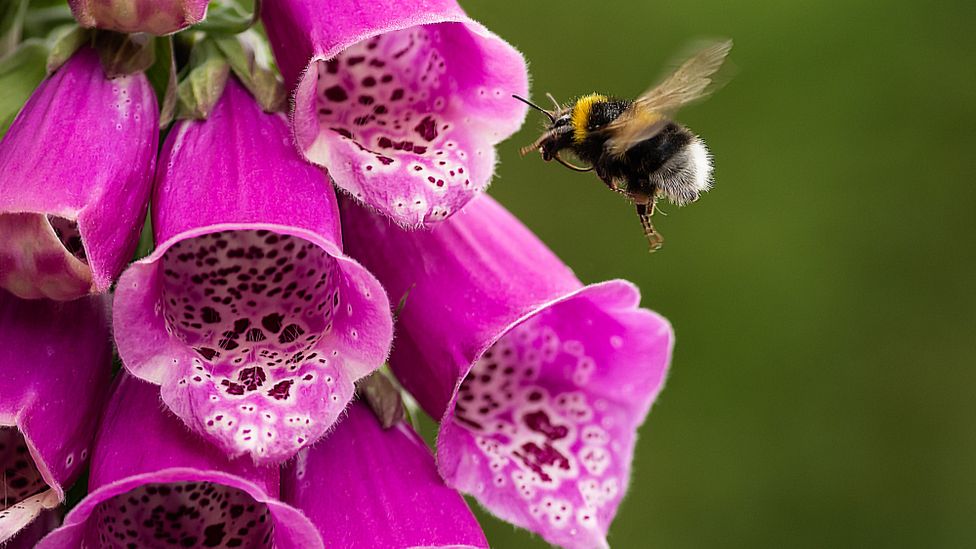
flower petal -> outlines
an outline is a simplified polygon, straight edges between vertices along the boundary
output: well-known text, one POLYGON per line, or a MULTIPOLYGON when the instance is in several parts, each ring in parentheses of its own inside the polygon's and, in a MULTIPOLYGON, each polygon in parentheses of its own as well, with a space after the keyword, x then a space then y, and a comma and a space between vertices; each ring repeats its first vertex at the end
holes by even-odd
POLYGON ((163 400, 186 424, 233 456, 248 453, 258 461, 281 462, 323 435, 352 398, 354 382, 383 364, 393 335, 389 303, 381 286, 365 269, 342 253, 335 196, 324 172, 303 162, 291 146, 284 117, 265 113, 233 78, 208 120, 182 123, 173 129, 165 145, 153 203, 153 216, 157 250, 125 271, 117 288, 114 317, 116 342, 125 365, 134 375, 161 385, 163 400))
POLYGON ((0 233, 0 286, 23 298, 73 299, 91 292, 105 292, 132 256, 141 231, 152 180, 158 136, 158 111, 155 95, 145 75, 140 73, 108 80, 93 49, 84 47, 35 91, 0 144, 0 233))
POLYGON ((102 28, 127 33, 145 32, 157 35, 171 34, 203 20, 206 14, 208 0, 67 0, 75 17, 82 26, 102 28))
POLYGON ((639 307, 639 293, 633 285, 619 280, 585 287, 533 234, 488 196, 478 198, 452 219, 428 232, 405 232, 349 203, 343 203, 343 220, 349 251, 376 274, 394 298, 407 296, 399 317, 398 337, 390 363, 397 376, 430 415, 442 418, 438 442, 438 467, 448 484, 472 495, 495 515, 540 534, 549 542, 568 547, 606 546, 605 535, 628 483, 636 433, 663 383, 673 339, 669 324, 658 315, 639 307))
POLYGON ((385 431, 364 402, 354 402, 349 408, 349 413, 323 443, 302 451, 282 474, 282 499, 303 511, 332 545, 345 548, 468 547, 489 547, 480 527, 460 494, 446 487, 439 476, 429 451, 421 438, 403 421, 385 431))
POLYGON ((42 540, 38 548, 147 546, 164 542, 171 546, 254 547, 306 548, 324 546, 314 528, 300 512, 278 500, 279 469, 259 467, 247 459, 229 460, 219 451, 188 432, 179 421, 160 406, 158 388, 124 374, 106 410, 95 446, 89 483, 90 493, 66 517, 63 526, 42 540))
POLYGON ((299 147, 309 161, 328 168, 338 187, 407 228, 440 221, 457 211, 490 182, 495 162, 494 146, 520 128, 526 112, 525 105, 511 98, 511 93, 526 94, 528 83, 524 60, 516 50, 476 22, 467 17, 454 0, 434 0, 419 8, 414 4, 395 1, 340 0, 324 3, 311 0, 288 0, 264 13, 264 20, 276 57, 295 100, 291 120, 299 147))
POLYGON ((23 301, 0 289, 0 470, 4 470, 0 506, 0 543, 28 524, 44 509, 53 507, 64 498, 65 489, 77 478, 87 460, 97 419, 108 387, 111 370, 111 352, 105 300, 98 296, 63 303, 44 300, 23 301))

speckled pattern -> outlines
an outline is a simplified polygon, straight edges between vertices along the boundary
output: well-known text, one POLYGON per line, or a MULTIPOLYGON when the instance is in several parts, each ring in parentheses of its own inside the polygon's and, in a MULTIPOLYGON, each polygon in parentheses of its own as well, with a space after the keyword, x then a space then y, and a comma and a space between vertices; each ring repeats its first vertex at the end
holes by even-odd
POLYGON ((169 333, 194 349, 193 372, 179 381, 189 392, 208 433, 218 437, 235 452, 248 451, 259 457, 279 457, 307 444, 322 418, 338 415, 352 391, 352 381, 343 375, 341 364, 343 358, 331 344, 335 313, 343 306, 343 319, 351 313, 351 304, 343 303, 341 273, 335 259, 312 243, 290 235, 261 230, 218 232, 174 244, 161 260, 164 277, 161 300, 169 333))
POLYGON ((228 548, 272 548, 273 522, 266 506, 258 503, 243 491, 210 482, 175 482, 171 483, 150 483, 114 497, 98 505, 89 520, 88 543, 91 547, 111 549, 147 549, 185 547, 228 548))

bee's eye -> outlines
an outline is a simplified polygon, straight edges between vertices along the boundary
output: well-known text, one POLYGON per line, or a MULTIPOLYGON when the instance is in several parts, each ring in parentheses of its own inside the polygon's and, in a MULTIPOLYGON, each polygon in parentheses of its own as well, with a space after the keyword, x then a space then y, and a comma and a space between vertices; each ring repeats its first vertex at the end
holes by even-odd
POLYGON ((570 123, 570 119, 568 116, 564 116, 557 119, 556 120, 553 125, 555 127, 560 127, 568 125, 570 123))

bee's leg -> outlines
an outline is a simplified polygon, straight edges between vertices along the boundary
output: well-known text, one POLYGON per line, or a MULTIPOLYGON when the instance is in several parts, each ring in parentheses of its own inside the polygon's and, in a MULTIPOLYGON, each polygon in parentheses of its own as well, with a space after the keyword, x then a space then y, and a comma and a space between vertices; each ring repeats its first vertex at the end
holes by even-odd
POLYGON ((636 206, 637 213, 640 219, 644 232, 649 244, 650 252, 655 252, 663 246, 663 237, 660 233, 656 231, 653 225, 652 219, 655 209, 656 201, 652 200, 649 204, 645 203, 637 203, 636 206))
POLYGON ((606 176, 601 176, 601 180, 606 184, 609 189, 615 192, 627 195, 629 195, 627 189, 620 187, 614 179, 606 176))

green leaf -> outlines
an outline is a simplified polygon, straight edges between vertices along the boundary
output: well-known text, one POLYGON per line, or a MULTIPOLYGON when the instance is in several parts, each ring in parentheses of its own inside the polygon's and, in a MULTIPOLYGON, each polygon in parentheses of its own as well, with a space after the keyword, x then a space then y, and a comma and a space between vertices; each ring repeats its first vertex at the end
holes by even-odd
POLYGON ((0 4, 0 59, 14 50, 21 39, 23 22, 27 9, 27 0, 3 0, 0 4))
POLYGON ((154 249, 153 231, 151 217, 151 210, 147 213, 136 250, 132 261, 137 261, 149 255, 154 249))
POLYGON ((218 4, 211 4, 208 10, 206 19, 192 28, 195 30, 202 31, 211 36, 232 36, 246 31, 256 24, 260 16, 261 0, 254 0, 252 9, 248 11, 237 2, 225 2, 218 4))
POLYGON ((37 0, 30 0, 30 5, 23 23, 23 34, 25 38, 45 38, 58 28, 68 25, 75 25, 76 22, 67 4, 62 0, 57 3, 44 2, 37 0))
POLYGON ((20 110, 33 91, 46 75, 46 60, 48 56, 48 49, 43 41, 33 39, 22 43, 9 55, 0 60, 0 90, 4 90, 0 95, 0 138, 4 135, 20 110))

